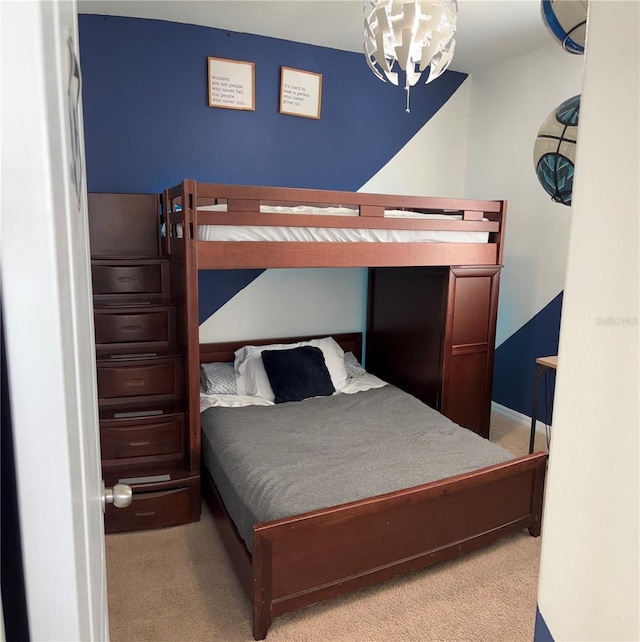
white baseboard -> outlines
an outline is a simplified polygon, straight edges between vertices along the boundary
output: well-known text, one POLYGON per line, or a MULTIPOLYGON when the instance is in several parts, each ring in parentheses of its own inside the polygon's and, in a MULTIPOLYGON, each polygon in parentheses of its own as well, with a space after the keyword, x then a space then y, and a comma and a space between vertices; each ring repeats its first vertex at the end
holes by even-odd
MULTIPOLYGON (((531 417, 492 401, 491 404, 492 411, 494 411, 525 426, 530 429, 531 425, 531 417)), ((536 432, 543 434, 546 434, 546 427, 543 421, 537 420, 536 423, 536 432)))

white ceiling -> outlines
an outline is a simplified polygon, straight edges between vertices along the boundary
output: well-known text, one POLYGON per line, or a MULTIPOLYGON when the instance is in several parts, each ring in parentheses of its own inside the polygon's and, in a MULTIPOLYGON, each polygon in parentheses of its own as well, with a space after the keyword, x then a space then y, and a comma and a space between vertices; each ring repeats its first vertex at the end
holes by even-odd
MULTIPOLYGON (((78 0, 78 12, 164 20, 219 28, 231 31, 267 36, 349 51, 362 52, 364 7, 364 0, 288 0, 282 1, 252 0, 78 0)), ((451 66, 452 70, 473 73, 504 60, 544 47, 553 41, 540 16, 540 0, 458 0, 458 18, 455 55, 451 66)))

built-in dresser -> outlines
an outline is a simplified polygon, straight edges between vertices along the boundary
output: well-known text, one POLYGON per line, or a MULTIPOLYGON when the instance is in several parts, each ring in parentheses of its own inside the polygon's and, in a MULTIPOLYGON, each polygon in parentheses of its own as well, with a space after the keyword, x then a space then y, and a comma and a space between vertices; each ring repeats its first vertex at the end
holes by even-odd
POLYGON ((369 270, 369 285, 366 366, 369 371, 412 394, 462 426, 489 438, 500 266, 472 267, 417 267, 373 268, 369 270))

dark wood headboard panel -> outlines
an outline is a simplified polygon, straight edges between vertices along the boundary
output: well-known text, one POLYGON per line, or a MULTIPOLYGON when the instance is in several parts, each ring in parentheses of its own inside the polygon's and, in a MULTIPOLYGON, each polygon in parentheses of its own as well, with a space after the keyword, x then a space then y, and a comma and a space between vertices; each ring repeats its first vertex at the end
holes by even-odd
POLYGON ((332 334, 328 333, 319 335, 250 340, 246 340, 216 343, 200 344, 200 363, 221 362, 232 362, 234 359, 234 352, 245 345, 268 345, 274 343, 292 343, 330 336, 341 346, 345 353, 351 351, 361 362, 362 356, 362 333, 354 333, 332 334))

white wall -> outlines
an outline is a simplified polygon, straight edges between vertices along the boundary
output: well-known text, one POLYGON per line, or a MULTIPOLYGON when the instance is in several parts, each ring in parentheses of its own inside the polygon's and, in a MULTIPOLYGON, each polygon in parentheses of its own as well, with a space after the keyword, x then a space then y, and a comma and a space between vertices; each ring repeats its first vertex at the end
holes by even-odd
POLYGON ((508 199, 504 268, 502 272, 496 347, 534 316, 563 290, 572 207, 553 203, 538 181, 533 165, 533 146, 540 126, 546 117, 564 100, 581 92, 583 57, 566 53, 551 37, 549 46, 494 66, 471 77, 470 118, 465 196, 472 198, 508 199))
POLYGON ((366 324, 367 273, 365 269, 269 269, 264 272, 200 326, 200 343, 305 335, 364 331, 366 324))
POLYGON ((640 6, 635 0, 622 2, 591 0, 587 40, 586 67, 579 126, 572 226, 561 329, 553 432, 544 515, 539 594, 539 608, 555 640, 639 640, 639 449, 639 223, 640 215, 639 52, 640 6))
MULTIPOLYGON (((467 162, 467 143, 470 102, 471 80, 467 78, 449 100, 388 163, 358 190, 360 192, 460 198, 464 197, 465 170, 467 162)), ((402 118, 404 114, 400 113, 397 118, 402 118)))

